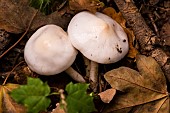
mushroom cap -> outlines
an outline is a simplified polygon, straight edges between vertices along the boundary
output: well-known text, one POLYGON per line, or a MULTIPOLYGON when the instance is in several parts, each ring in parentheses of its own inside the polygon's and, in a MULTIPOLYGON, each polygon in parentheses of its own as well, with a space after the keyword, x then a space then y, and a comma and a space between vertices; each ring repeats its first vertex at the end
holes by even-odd
POLYGON ((69 39, 67 34, 63 29, 58 26, 54 25, 45 25, 37 30, 30 38, 26 44, 24 51, 24 57, 26 62, 32 71, 42 75, 52 75, 57 74, 65 70, 69 67, 71 66, 75 59, 77 54, 77 50, 73 47, 69 39))
POLYGON ((98 63, 107 64, 116 62, 122 59, 127 53, 129 49, 128 40, 127 36, 122 27, 114 20, 108 16, 104 14, 98 12, 95 14, 90 13, 86 11, 84 11, 79 13, 74 16, 69 24, 68 29, 68 35, 74 47, 80 51, 83 55, 89 59, 98 63))

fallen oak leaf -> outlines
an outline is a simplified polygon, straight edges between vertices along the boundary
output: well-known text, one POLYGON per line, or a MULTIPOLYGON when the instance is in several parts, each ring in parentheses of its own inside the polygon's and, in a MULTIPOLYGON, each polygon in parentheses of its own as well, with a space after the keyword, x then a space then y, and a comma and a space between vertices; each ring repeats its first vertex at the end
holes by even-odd
MULTIPOLYGON (((1 12, 0 19, 0 23, 1 29, 5 29, 7 31, 11 33, 21 33, 25 31, 26 31, 27 27, 29 24, 31 20, 30 20, 37 11, 37 10, 32 7, 29 6, 28 0, 0 0, 0 14, 1 12)), ((47 15, 47 16, 40 12, 38 12, 33 21, 29 31, 33 31, 35 30, 41 26, 48 24, 54 24, 58 25, 63 28, 66 28, 68 24, 68 23, 71 18, 65 17, 61 15, 57 12, 51 13, 53 14, 47 15)))
MULTIPOLYGON (((167 90, 166 81, 166 80, 163 73, 161 69, 155 60, 151 57, 147 57, 142 55, 138 55, 136 59, 137 61, 137 65, 139 72, 136 71, 127 67, 121 67, 117 69, 114 69, 106 73, 104 76, 107 82, 114 88, 122 92, 120 94, 115 96, 113 101, 105 108, 104 113, 112 112, 117 113, 121 113, 123 109, 124 110, 129 109, 135 113, 142 113, 140 112, 149 113, 169 113, 169 107, 170 109, 169 102, 169 95, 167 90)), ((128 113, 128 111, 126 112, 123 113, 128 113)))

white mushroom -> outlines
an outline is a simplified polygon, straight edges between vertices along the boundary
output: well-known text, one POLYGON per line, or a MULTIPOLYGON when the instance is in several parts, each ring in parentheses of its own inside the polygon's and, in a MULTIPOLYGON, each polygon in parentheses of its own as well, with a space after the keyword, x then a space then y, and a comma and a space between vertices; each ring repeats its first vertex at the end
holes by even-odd
MULTIPOLYGON (((71 68, 70 66, 71 66, 75 59, 77 54, 77 50, 73 47, 69 39, 67 34, 63 29, 58 26, 54 25, 47 25, 38 29, 30 38, 26 44, 24 51, 24 57, 26 62, 31 70, 39 74, 44 75, 54 75, 71 68)), ((77 74, 79 73, 76 73, 76 77, 72 77, 75 79, 78 76, 80 76, 80 80, 76 80, 84 83, 85 81, 82 76, 78 75, 77 74)))
MULTIPOLYGON (((84 56, 91 60, 92 60, 92 65, 95 63, 96 66, 97 63, 106 64, 113 63, 118 61, 122 59, 127 53, 129 49, 128 40, 127 36, 123 29, 118 23, 108 16, 98 12, 95 14, 85 11, 79 13, 74 16, 69 24, 68 29, 68 35, 74 47, 80 51, 84 56)), ((90 66, 92 68, 95 66, 90 66)), ((94 79, 94 77, 91 78, 94 79)))

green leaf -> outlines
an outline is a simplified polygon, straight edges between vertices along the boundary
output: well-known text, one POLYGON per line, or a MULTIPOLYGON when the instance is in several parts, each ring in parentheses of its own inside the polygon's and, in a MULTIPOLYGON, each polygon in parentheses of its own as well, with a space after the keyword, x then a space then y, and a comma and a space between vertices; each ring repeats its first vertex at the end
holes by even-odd
POLYGON ((89 86, 88 84, 78 83, 77 84, 69 83, 66 87, 66 92, 67 90, 68 96, 66 98, 67 105, 67 109, 68 113, 89 113, 96 110, 93 102, 93 97, 87 94, 86 91, 89 86))
POLYGON ((51 101, 50 100, 50 99, 46 97, 48 96, 50 92, 50 88, 47 83, 43 83, 39 78, 28 78, 27 83, 27 85, 22 85, 18 88, 13 90, 10 94, 13 99, 17 102, 23 104, 27 107, 28 111, 28 113, 38 113, 40 111, 46 110, 46 109, 49 105, 51 101))
POLYGON ((85 94, 89 86, 89 84, 85 84, 81 83, 73 84, 72 82, 70 83, 66 86, 66 90, 68 94, 69 96, 69 94, 73 94, 75 92, 80 90, 84 91, 85 94))
POLYGON ((41 12, 47 13, 49 9, 49 7, 48 7, 51 1, 49 0, 29 0, 30 4, 29 2, 30 6, 31 6, 37 9, 40 9, 41 12))

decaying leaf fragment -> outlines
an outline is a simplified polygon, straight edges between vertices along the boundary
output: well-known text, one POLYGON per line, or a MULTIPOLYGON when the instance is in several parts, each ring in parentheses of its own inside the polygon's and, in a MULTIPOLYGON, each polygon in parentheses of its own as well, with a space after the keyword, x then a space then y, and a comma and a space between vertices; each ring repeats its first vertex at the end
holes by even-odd
POLYGON ((12 100, 8 93, 19 86, 20 85, 14 84, 10 84, 11 83, 4 85, 5 86, 0 85, 0 113, 25 113, 26 111, 25 107, 22 106, 18 104, 12 100))
POLYGON ((69 0, 69 6, 71 10, 75 10, 78 11, 87 10, 93 13, 97 12, 96 11, 104 6, 104 3, 103 3, 98 0, 69 0))
POLYGON ((109 16, 117 22, 124 28, 126 28, 126 24, 125 26, 126 23, 126 20, 125 20, 120 12, 117 13, 114 8, 110 7, 108 7, 104 9, 103 12, 104 13, 109 16))
POLYGON ((128 113, 130 109, 133 113, 169 113, 170 111, 169 101, 169 96, 167 91, 166 80, 162 71, 157 62, 151 57, 147 57, 142 55, 138 55, 136 59, 137 61, 137 67, 139 71, 134 70, 127 67, 121 67, 117 69, 114 69, 106 73, 104 76, 107 82, 114 88, 122 92, 120 94, 115 96, 114 99, 107 107, 104 111, 104 113, 109 113, 107 112, 114 113, 128 113))
POLYGON ((109 89, 108 89, 98 94, 103 102, 106 103, 110 103, 110 102, 113 98, 116 93, 116 89, 112 88, 111 88, 109 89))
POLYGON ((52 112, 50 113, 66 113, 62 107, 61 109, 60 103, 57 103, 56 106, 56 108, 52 110, 52 112))
POLYGON ((60 15, 59 13, 55 12, 49 15, 45 15, 40 12, 37 13, 37 10, 32 7, 29 6, 28 0, 0 0, 0 28, 5 30, 11 33, 20 33, 25 32, 28 27, 28 26, 30 23, 32 21, 32 23, 29 31, 34 30, 35 30, 41 26, 48 24, 54 24, 58 25, 63 28, 66 28, 70 19, 66 17, 60 15), (31 19, 34 17, 33 21, 31 19), (36 15, 35 17, 33 16, 36 15))

